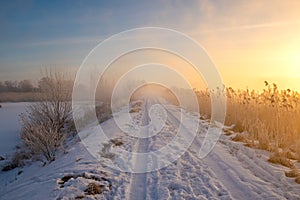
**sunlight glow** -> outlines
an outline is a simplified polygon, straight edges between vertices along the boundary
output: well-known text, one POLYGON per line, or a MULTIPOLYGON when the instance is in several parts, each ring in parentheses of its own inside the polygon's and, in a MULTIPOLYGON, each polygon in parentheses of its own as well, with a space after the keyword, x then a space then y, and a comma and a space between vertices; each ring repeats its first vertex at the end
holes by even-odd
POLYGON ((290 60, 292 76, 295 77, 300 77, 300 51, 294 51, 293 53, 292 51, 288 57, 289 61, 290 60))

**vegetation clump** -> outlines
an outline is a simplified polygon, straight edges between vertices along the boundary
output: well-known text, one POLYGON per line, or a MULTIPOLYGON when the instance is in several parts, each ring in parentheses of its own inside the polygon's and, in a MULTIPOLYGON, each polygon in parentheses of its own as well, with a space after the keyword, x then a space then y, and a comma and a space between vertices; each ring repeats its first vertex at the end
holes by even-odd
POLYGON ((32 154, 40 154, 44 156, 47 161, 54 161, 56 153, 62 146, 72 124, 71 107, 71 84, 66 80, 62 74, 58 73, 46 72, 46 76, 39 82, 40 88, 43 90, 39 94, 40 101, 34 103, 27 106, 27 113, 22 115, 20 119, 22 126, 21 138, 28 149, 30 149, 32 154))
MULTIPOLYGON (((225 124, 229 126, 233 124, 236 126, 232 130, 239 133, 232 139, 241 142, 245 142, 247 146, 261 149, 273 152, 270 157, 269 162, 278 163, 289 167, 293 166, 291 159, 300 161, 300 95, 297 91, 293 91, 289 89, 283 90, 279 90, 276 84, 271 84, 265 81, 265 88, 260 92, 253 90, 235 90, 230 87, 214 91, 227 96, 227 107, 225 124), (245 131, 247 135, 243 134, 245 131)), ((211 101, 210 96, 210 91, 206 90, 207 91, 196 91, 202 116, 211 117, 211 112, 210 107, 211 101)))
POLYGON ((84 192, 88 195, 92 195, 101 194, 103 191, 102 187, 99 185, 95 183, 92 183, 88 184, 88 185, 84 192))

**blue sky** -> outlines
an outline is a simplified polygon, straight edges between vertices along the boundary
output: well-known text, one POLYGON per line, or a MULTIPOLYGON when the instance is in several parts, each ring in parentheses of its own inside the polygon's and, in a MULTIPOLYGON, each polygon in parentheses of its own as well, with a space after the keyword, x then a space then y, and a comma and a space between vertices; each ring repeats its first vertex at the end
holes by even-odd
MULTIPOLYGON (((182 29, 180 25, 182 20, 181 17, 187 9, 194 8, 190 5, 197 1, 190 1, 186 8, 182 7, 179 9, 169 9, 173 2, 155 1, 91 1, 87 2, 83 1, 11 1, 3 2, 2 0, 0 7, 0 21, 1 25, 0 40, 1 44, 0 49, 0 62, 1 72, 0 79, 18 79, 36 74, 36 70, 42 67, 53 65, 69 67, 78 67, 84 58, 93 47, 104 39, 113 34, 132 28, 147 26, 160 26, 178 29, 182 29)), ((176 8, 175 2, 173 7, 176 8)))
POLYGON ((0 8, 0 80, 38 79, 42 68, 53 66, 70 69, 76 71, 85 57, 99 42, 112 35, 128 29, 149 26, 156 26, 174 29, 190 35, 204 46, 218 67, 224 78, 226 84, 240 87, 257 86, 253 82, 267 78, 277 80, 292 80, 299 81, 300 73, 300 16, 299 12, 300 2, 296 0, 283 1, 275 0, 252 1, 190 0, 185 1, 173 0, 156 0, 146 1, 130 0, 124 1, 120 0, 104 1, 31 1, 0 1, 0 8))

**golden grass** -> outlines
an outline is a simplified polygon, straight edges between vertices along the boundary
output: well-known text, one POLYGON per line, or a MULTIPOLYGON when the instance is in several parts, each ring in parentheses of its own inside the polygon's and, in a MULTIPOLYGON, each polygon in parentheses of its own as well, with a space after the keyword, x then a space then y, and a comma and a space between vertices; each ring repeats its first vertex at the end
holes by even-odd
POLYGON ((289 171, 285 172, 286 177, 293 178, 295 178, 295 182, 299 184, 300 184, 300 175, 299 171, 295 168, 293 168, 289 171))
POLYGON ((270 162, 275 164, 279 164, 287 167, 291 167, 289 168, 293 167, 293 165, 291 161, 282 154, 278 153, 273 153, 275 154, 272 154, 268 160, 270 162))
POLYGON ((296 169, 294 168, 289 171, 285 172, 285 175, 288 177, 295 178, 299 176, 300 176, 299 171, 296 169))
POLYGON ((232 139, 233 141, 240 142, 245 142, 245 144, 248 140, 247 136, 245 134, 241 133, 237 133, 232 139))
MULTIPOLYGON (((235 90, 230 87, 218 92, 226 93, 227 99, 227 110, 225 124, 230 126, 234 123, 236 128, 232 129, 236 132, 247 132, 248 136, 247 140, 250 140, 249 146, 250 146, 274 152, 278 151, 287 152, 279 156, 277 154, 271 156, 270 161, 271 162, 279 163, 290 166, 290 164, 286 161, 283 158, 300 160, 300 96, 298 92, 288 89, 280 91, 276 84, 270 84, 265 81, 265 89, 261 92, 246 90, 235 90)), ((200 110, 201 114, 208 117, 211 117, 210 104, 210 98, 209 91, 195 91, 198 97, 200 110)), ((233 140, 245 142, 245 138, 238 134, 233 140)))

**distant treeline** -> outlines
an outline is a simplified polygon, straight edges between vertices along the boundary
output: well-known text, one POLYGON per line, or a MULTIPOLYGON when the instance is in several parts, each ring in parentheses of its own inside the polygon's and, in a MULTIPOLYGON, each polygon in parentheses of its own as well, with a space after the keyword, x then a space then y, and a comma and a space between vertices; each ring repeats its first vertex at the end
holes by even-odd
POLYGON ((27 80, 17 81, 9 80, 3 81, 5 82, 0 81, 0 92, 39 92, 40 90, 40 83, 38 86, 34 86, 32 82, 33 81, 27 80))
MULTIPOLYGON (((53 80, 48 77, 44 77, 39 80, 37 84, 32 84, 34 83, 30 80, 13 81, 13 80, 0 81, 0 102, 24 102, 41 101, 41 95, 38 94, 46 92, 52 92, 50 91, 45 91, 45 90, 52 81, 53 80)), ((61 83, 62 86, 67 87, 72 87, 73 82, 68 80, 63 80, 61 83)))

